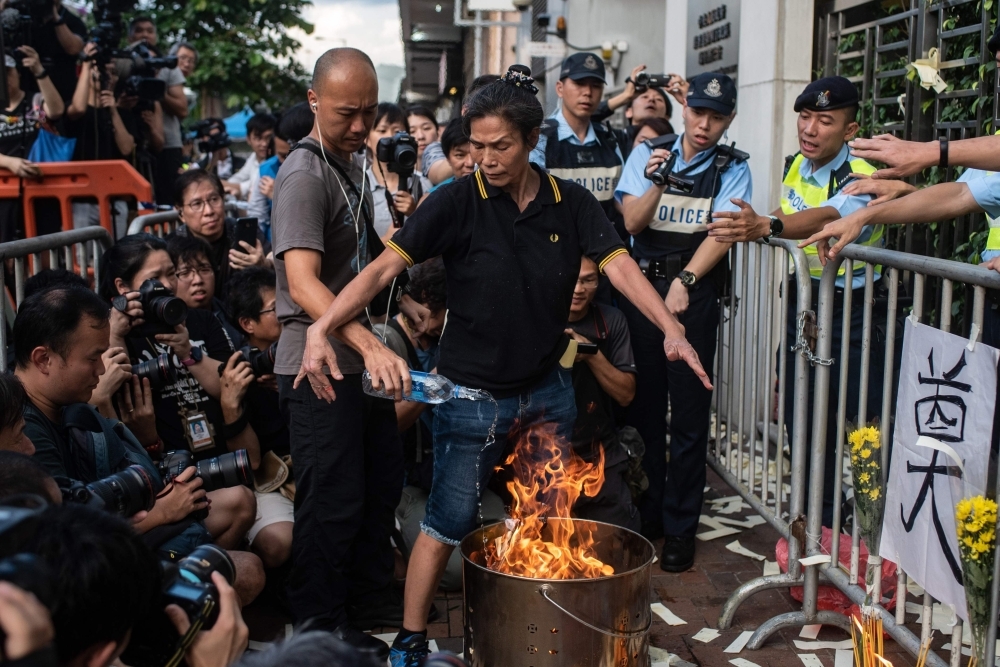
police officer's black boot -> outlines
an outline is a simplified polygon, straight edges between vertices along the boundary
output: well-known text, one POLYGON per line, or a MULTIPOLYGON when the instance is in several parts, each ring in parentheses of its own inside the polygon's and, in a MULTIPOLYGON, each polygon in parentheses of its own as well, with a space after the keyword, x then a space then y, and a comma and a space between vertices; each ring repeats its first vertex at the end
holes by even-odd
POLYGON ((660 565, 661 569, 668 572, 683 572, 688 570, 694 565, 695 543, 695 537, 688 537, 666 536, 664 540, 664 546, 661 554, 660 565))

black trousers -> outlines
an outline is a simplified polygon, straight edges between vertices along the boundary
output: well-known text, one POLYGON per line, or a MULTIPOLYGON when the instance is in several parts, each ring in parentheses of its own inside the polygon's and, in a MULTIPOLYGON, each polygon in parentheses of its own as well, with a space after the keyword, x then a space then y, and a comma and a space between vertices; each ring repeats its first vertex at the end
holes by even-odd
POLYGON ((364 601, 365 597, 392 585, 394 562, 390 538, 403 484, 403 454, 392 401, 367 396, 362 390, 359 373, 332 382, 337 398, 331 405, 317 398, 308 383, 303 382, 297 390, 292 388, 295 375, 279 375, 279 397, 282 411, 289 415, 290 445, 296 489, 292 553, 293 568, 288 584, 288 602, 297 622, 313 619, 321 630, 332 630, 347 620, 346 604, 364 601))
POLYGON ((183 164, 182 148, 165 148, 157 154, 155 159, 154 188, 154 197, 157 204, 166 205, 172 205, 174 196, 174 185, 179 175, 179 170, 183 164))
MULTIPOLYGON (((694 537, 701 511, 706 474, 706 454, 712 395, 684 361, 668 362, 663 349, 664 334, 623 297, 620 305, 628 320, 637 372, 637 393, 628 410, 627 422, 638 430, 645 444, 644 468, 649 479, 649 487, 638 503, 643 524, 662 521, 664 533, 671 536, 694 537), (669 465, 666 459, 666 420, 668 401, 671 411, 669 465)), ((717 289, 710 281, 704 281, 691 291, 688 310, 678 318, 685 328, 687 339, 695 349, 703 366, 712 378, 719 319, 719 302, 717 289)), ((651 282, 661 296, 665 297, 671 281, 656 279, 651 282)))
MULTIPOLYGON (((841 357, 844 291, 838 288, 835 292, 833 311, 831 355, 834 361, 830 369, 829 393, 825 407, 815 405, 815 368, 810 364, 808 378, 808 399, 806 416, 806 502, 808 508, 808 491, 811 487, 812 417, 816 409, 826 409, 827 415, 825 462, 823 480, 823 526, 832 526, 834 502, 833 489, 836 475, 841 471, 836 458, 836 442, 838 403, 842 362, 841 357)), ((881 418, 885 355, 887 305, 882 299, 876 298, 872 311, 872 332, 869 365, 868 393, 866 403, 866 422, 881 418)), ((864 288, 853 290, 851 301, 846 413, 848 422, 858 422, 861 391, 861 369, 863 338, 864 288)), ((793 415, 796 390, 795 379, 795 358, 790 352, 785 377, 785 424, 790 444, 794 440, 793 415)), ((790 281, 786 329, 789 347, 794 346, 796 338, 796 286, 790 281)), ((901 321, 896 328, 895 362, 894 367, 897 378, 901 355, 903 330, 901 321)), ((814 311, 818 304, 819 281, 812 280, 812 304, 814 311)), ((887 439, 891 434, 891 430, 882 425, 881 430, 887 439)), ((877 284, 875 292, 878 297, 879 288, 877 284)))

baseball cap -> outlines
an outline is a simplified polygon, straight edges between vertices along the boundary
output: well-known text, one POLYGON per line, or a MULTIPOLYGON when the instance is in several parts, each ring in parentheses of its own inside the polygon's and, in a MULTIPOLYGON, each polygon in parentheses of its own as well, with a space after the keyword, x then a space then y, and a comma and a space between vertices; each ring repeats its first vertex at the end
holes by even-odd
POLYGON ((559 79, 569 78, 575 81, 591 78, 605 82, 605 66, 602 58, 593 53, 583 52, 570 55, 562 63, 559 79))
POLYGON ((707 108, 728 115, 732 114, 735 108, 737 97, 737 89, 735 84, 729 76, 721 73, 708 72, 697 75, 689 80, 689 87, 686 100, 688 106, 694 108, 707 108))
POLYGON ((804 90, 796 99, 793 108, 796 113, 804 109, 816 111, 825 111, 859 105, 859 98, 856 86, 847 79, 840 76, 832 76, 823 78, 808 84, 804 90))

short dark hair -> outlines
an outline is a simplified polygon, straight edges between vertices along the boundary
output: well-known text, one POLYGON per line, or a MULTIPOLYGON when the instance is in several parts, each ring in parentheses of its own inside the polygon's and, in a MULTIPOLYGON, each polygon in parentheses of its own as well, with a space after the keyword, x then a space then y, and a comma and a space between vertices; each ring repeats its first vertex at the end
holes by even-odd
POLYGON ((409 269, 409 282, 408 291, 417 302, 425 305, 434 310, 445 307, 447 294, 446 274, 444 264, 439 256, 418 264, 409 269))
POLYGON ((407 108, 405 113, 407 118, 414 115, 426 118, 437 125, 437 120, 433 111, 427 107, 422 105, 416 105, 407 108))
POLYGON ((46 509, 42 515, 37 533, 26 545, 27 551, 37 554, 53 573, 51 581, 55 602, 51 610, 59 663, 64 664, 96 644, 110 641, 121 642, 138 619, 146 618, 159 605, 161 573, 159 560, 135 532, 129 522, 108 512, 87 506, 70 504, 46 509))
POLYGON ((179 208, 183 206, 184 202, 184 196, 187 189, 193 185, 204 182, 209 182, 221 197, 225 196, 224 189, 220 179, 214 172, 204 169, 189 169, 176 178, 174 186, 174 197, 175 205, 179 208))
MULTIPOLYGON (((673 106, 669 95, 660 87, 653 87, 652 90, 658 94, 663 100, 665 104, 665 111, 667 119, 671 118, 673 106)), ((629 103, 629 107, 638 99, 638 95, 629 103)))
POLYGON ((328 632, 313 630, 297 634, 262 651, 246 652, 233 667, 284 667, 290 665, 297 667, 375 667, 380 664, 368 655, 362 653, 352 646, 338 639, 328 632))
MULTIPOLYGON (((16 428, 22 419, 26 402, 26 395, 23 387, 19 379, 11 373, 0 373, 0 432, 16 428)), ((0 464, 0 470, 4 467, 0 464)))
POLYGON ((20 305, 14 322, 13 333, 16 363, 18 368, 26 368, 30 363, 32 350, 40 346, 46 346, 63 358, 70 348, 73 335, 85 316, 102 323, 107 324, 110 305, 89 289, 75 285, 53 287, 49 290, 38 293, 27 299, 20 305))
POLYGON ((190 236, 181 236, 174 234, 167 238, 167 249, 175 265, 179 265, 182 261, 189 264, 195 261, 201 256, 211 265, 212 255, 211 248, 208 243, 198 237, 190 236))
POLYGON ((470 97, 480 89, 501 79, 501 76, 496 74, 485 74, 475 78, 466 90, 466 98, 470 97))
POLYGON ((371 69, 374 75, 375 67, 369 56, 362 51, 349 47, 338 47, 327 51, 318 58, 315 65, 311 82, 311 87, 315 92, 320 92, 322 82, 329 74, 332 69, 343 64, 347 64, 353 61, 367 64, 371 69))
POLYGON ((260 316, 260 312, 263 308, 263 300, 260 292, 265 289, 276 289, 276 275, 274 271, 260 267, 252 267, 234 273, 227 283, 227 291, 226 312, 231 323, 241 330, 243 330, 239 323, 240 319, 245 317, 258 322, 260 316))
POLYGON ((276 136, 291 144, 302 140, 313 130, 315 115, 307 102, 300 102, 282 113, 275 132, 276 136))
POLYGON ((442 150, 447 157, 453 148, 469 143, 469 139, 465 132, 461 118, 452 118, 449 122, 440 136, 440 141, 442 150))
POLYGON ((31 457, 21 453, 0 450, 0 499, 5 499, 15 495, 30 494, 38 496, 47 501, 53 502, 56 500, 50 496, 50 489, 48 484, 52 477, 44 467, 31 457))
POLYGON ((631 135, 633 140, 640 130, 645 127, 649 127, 658 134, 656 136, 663 136, 673 133, 673 129, 670 123, 665 119, 658 117, 651 117, 645 119, 635 126, 635 133, 631 135))
MULTIPOLYGON (((542 106, 535 94, 523 87, 504 80, 498 80, 481 88, 468 100, 463 117, 463 128, 467 136, 471 136, 471 122, 478 119, 493 116, 499 117, 517 129, 526 142, 534 130, 540 127, 544 117, 542 106)), ((527 69, 523 66, 516 65, 512 67, 527 69)))
POLYGON ((55 269, 45 269, 27 279, 24 284, 24 297, 27 298, 37 293, 58 285, 76 285, 88 288, 87 282, 84 278, 77 274, 62 268, 55 269))
POLYGON ((119 278, 126 283, 130 283, 141 270, 146 260, 151 253, 157 251, 169 251, 166 242, 162 239, 147 233, 126 236, 120 239, 110 248, 106 250, 101 260, 99 294, 108 301, 119 294, 115 285, 115 280, 119 278))
POLYGON ((140 14, 133 17, 129 22, 129 26, 128 31, 130 36, 134 31, 135 27, 139 24, 145 23, 149 23, 153 25, 154 29, 156 29, 155 21, 148 15, 140 14))
POLYGON ((372 128, 377 127, 384 118, 389 124, 400 124, 406 127, 408 116, 399 105, 389 102, 380 102, 377 107, 376 116, 372 128))
POLYGON ((252 134, 261 135, 266 132, 275 130, 277 126, 277 120, 275 116, 269 113, 257 113, 250 118, 246 124, 246 130, 247 136, 252 134))

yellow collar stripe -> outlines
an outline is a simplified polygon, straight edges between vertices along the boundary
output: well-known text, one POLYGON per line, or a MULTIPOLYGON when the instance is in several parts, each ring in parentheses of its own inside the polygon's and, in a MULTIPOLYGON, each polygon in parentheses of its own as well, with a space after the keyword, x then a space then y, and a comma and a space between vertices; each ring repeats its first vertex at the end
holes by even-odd
POLYGON ((629 253, 625 248, 617 248, 601 261, 599 265, 599 271, 603 274, 606 266, 614 259, 620 255, 629 253))
POLYGON ((393 250, 401 256, 407 264, 408 267, 414 267, 414 262, 407 252, 394 242, 391 240, 385 241, 385 245, 393 250))
POLYGON ((482 180, 482 172, 476 169, 475 175, 478 187, 481 195, 483 199, 487 199, 488 197, 484 184, 482 180))
POLYGON ((561 194, 556 182, 553 176, 548 175, 548 177, 552 187, 555 199, 555 203, 561 202, 561 194))

